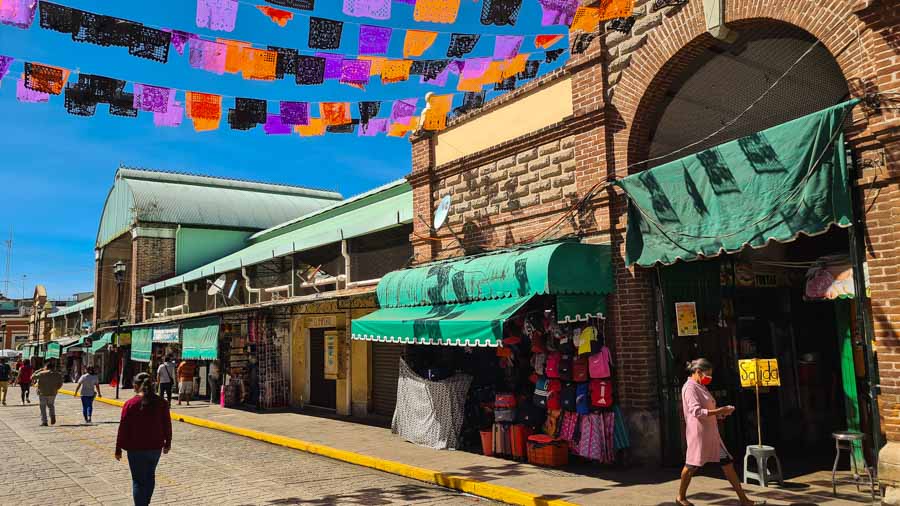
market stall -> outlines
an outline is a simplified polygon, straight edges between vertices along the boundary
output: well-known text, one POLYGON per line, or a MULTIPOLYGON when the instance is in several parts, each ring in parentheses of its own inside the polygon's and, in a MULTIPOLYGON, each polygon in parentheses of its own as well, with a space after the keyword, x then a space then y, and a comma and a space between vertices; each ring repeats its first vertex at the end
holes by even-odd
POLYGON ((397 404, 393 422, 394 432, 410 441, 436 448, 480 449, 483 453, 560 466, 573 454, 588 460, 609 463, 615 460, 617 450, 627 446, 627 435, 615 404, 611 351, 604 339, 605 296, 613 290, 611 247, 565 241, 522 247, 440 262, 388 274, 376 288, 381 309, 352 322, 352 339, 407 345, 405 361, 401 362, 397 404))

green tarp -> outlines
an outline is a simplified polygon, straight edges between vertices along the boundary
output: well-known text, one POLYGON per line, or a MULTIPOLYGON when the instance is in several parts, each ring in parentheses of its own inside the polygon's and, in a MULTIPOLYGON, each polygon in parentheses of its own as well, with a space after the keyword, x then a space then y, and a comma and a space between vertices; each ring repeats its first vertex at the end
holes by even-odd
POLYGON ((498 253, 487 254, 440 262, 417 268, 395 271, 382 278, 377 287, 378 300, 381 307, 394 307, 432 305, 511 297, 520 297, 545 294, 609 294, 613 287, 611 249, 610 245, 590 245, 571 241, 508 250, 498 253))
POLYGON ((50 342, 47 346, 47 350, 45 354, 46 358, 60 358, 61 345, 57 342, 50 342))
POLYGON ((182 324, 182 358, 186 359, 205 360, 214 360, 218 358, 218 345, 219 327, 220 321, 218 317, 206 318, 188 321, 182 324))
POLYGON ((414 344, 442 344, 464 346, 479 346, 498 347, 502 339, 504 322, 526 303, 532 297, 526 296, 464 303, 382 309, 363 317, 352 321, 352 338, 362 340, 414 344))
POLYGON ((133 329, 131 333, 132 337, 131 346, 131 360, 142 362, 150 362, 152 354, 152 329, 148 327, 142 328, 133 329))
POLYGON ((94 339, 92 343, 91 349, 91 353, 96 353, 103 349, 106 346, 111 343, 113 332, 106 332, 98 339, 94 339))
POLYGON ((627 265, 649 266, 737 252, 747 247, 760 248, 770 241, 789 242, 800 234, 813 235, 825 232, 833 225, 844 227, 851 225, 851 202, 842 129, 857 101, 853 100, 622 179, 617 182, 629 198, 626 258, 627 265))

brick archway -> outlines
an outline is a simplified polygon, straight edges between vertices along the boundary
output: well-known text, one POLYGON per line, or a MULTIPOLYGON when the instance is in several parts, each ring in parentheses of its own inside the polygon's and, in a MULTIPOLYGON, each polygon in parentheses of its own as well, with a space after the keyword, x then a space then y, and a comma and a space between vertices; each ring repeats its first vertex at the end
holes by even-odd
MULTIPOLYGON (((665 101, 665 93, 669 84, 683 72, 693 60, 716 42, 706 31, 702 2, 698 0, 689 3, 665 18, 662 23, 648 34, 646 42, 632 53, 629 65, 623 70, 620 81, 615 85, 611 104, 617 112, 622 129, 618 133, 619 141, 615 143, 615 159, 626 162, 617 164, 619 176, 628 175, 627 167, 646 159, 650 136, 655 128, 659 110, 665 101)), ((853 12, 847 1, 833 0, 824 3, 811 0, 774 0, 764 3, 751 0, 728 1, 727 20, 729 27, 739 31, 756 23, 768 21, 787 23, 807 32, 820 41, 832 55, 852 89, 854 80, 862 82, 871 77, 872 64, 865 48, 871 47, 873 34, 853 12)))

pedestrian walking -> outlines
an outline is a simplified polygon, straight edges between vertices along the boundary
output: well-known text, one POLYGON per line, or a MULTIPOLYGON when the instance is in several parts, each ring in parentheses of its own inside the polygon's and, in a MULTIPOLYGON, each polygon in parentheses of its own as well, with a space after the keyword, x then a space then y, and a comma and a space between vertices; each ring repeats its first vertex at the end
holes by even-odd
POLYGON ((179 383, 178 400, 178 405, 181 405, 183 399, 187 404, 189 406, 194 393, 194 378, 196 370, 196 364, 191 360, 182 360, 177 369, 177 375, 179 383))
POLYGON ((102 397, 99 386, 100 381, 93 366, 89 366, 86 373, 79 378, 75 390, 76 397, 80 389, 84 420, 88 423, 92 422, 93 403, 96 395, 98 397, 102 397))
POLYGON ((210 363, 210 367, 208 375, 208 382, 210 390, 210 404, 220 404, 221 376, 221 368, 218 360, 214 360, 210 363))
POLYGON ((687 370, 690 375, 682 388, 683 413, 686 424, 686 438, 687 444, 686 463, 681 473, 681 480, 676 503, 681 506, 693 506, 687 499, 687 491, 693 475, 706 464, 712 462, 719 464, 732 487, 737 494, 742 506, 747 506, 766 503, 752 501, 746 495, 734 469, 732 457, 726 448, 719 434, 718 421, 732 414, 736 409, 732 406, 717 407, 715 399, 706 388, 712 381, 713 364, 705 358, 699 358, 688 363, 687 370))
POLYGON ((6 358, 0 358, 0 402, 5 407, 7 396, 9 383, 11 378, 12 370, 8 363, 6 358))
POLYGON ((135 506, 145 506, 150 504, 155 486, 155 471, 162 454, 167 454, 171 447, 172 429, 168 403, 155 393, 151 376, 147 373, 139 373, 134 379, 133 384, 137 395, 125 402, 122 409, 115 450, 115 458, 121 461, 123 449, 127 452, 129 466, 132 478, 133 499, 135 506))
POLYGON ((55 401, 59 389, 63 386, 63 375, 54 369, 55 361, 48 361, 42 369, 33 375, 32 382, 36 387, 39 397, 39 401, 42 426, 47 426, 49 410, 49 420, 51 425, 56 424, 55 401))
POLYGON ((171 403, 173 386, 175 382, 176 374, 176 366, 173 358, 171 355, 167 355, 164 362, 157 368, 157 380, 159 387, 159 396, 166 396, 167 402, 171 403))
POLYGON ((22 363, 18 370, 17 381, 21 390, 21 402, 23 405, 30 402, 30 397, 29 397, 32 380, 33 370, 29 359, 25 359, 22 363))

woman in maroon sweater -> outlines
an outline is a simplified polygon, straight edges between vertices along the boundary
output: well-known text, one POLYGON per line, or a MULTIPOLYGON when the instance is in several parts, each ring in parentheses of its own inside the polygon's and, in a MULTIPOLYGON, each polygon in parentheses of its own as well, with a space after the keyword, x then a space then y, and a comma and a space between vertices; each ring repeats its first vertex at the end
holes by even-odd
POLYGON ((168 403, 164 402, 154 391, 151 376, 146 373, 140 373, 134 379, 134 385, 137 395, 123 405, 114 458, 121 460, 123 450, 127 451, 133 486, 133 498, 135 506, 145 506, 150 504, 155 485, 155 471, 162 453, 168 453, 171 447, 172 429, 168 403))

